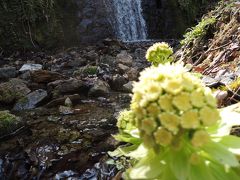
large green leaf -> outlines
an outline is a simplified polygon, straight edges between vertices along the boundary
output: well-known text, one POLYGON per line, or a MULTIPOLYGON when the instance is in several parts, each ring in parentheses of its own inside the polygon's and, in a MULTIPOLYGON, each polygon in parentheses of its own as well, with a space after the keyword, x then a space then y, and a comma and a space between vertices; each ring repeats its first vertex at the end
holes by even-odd
POLYGON ((239 180, 240 178, 240 176, 236 173, 234 169, 232 168, 226 170, 223 166, 217 163, 213 162, 209 162, 209 164, 208 165, 212 175, 213 175, 214 179, 217 180, 239 180))
POLYGON ((189 151, 188 153, 186 148, 182 148, 182 149, 177 151, 173 150, 172 150, 170 155, 169 156, 168 161, 170 165, 170 167, 175 176, 178 180, 186 180, 189 173, 190 164, 189 163, 189 159, 191 155, 191 154, 189 151))
POLYGON ((211 141, 211 142, 202 147, 202 148, 209 156, 209 158, 212 158, 219 162, 221 164, 225 166, 235 167, 240 165, 235 155, 230 152, 226 147, 219 143, 211 141))
POLYGON ((190 168, 189 178, 186 180, 215 180, 209 168, 205 162, 201 162, 200 164, 196 165, 191 165, 190 168))
POLYGON ((130 179, 145 179, 149 180, 150 179, 154 179, 158 177, 159 177, 162 172, 162 171, 164 164, 162 161, 161 157, 156 155, 154 152, 149 152, 149 154, 138 162, 132 169, 130 169, 128 174, 130 179))
POLYGON ((228 148, 228 150, 237 155, 240 155, 240 137, 229 135, 230 136, 225 136, 220 139, 219 143, 220 143, 226 147, 228 148))
POLYGON ((138 145, 130 145, 126 146, 121 146, 119 147, 115 150, 111 152, 108 152, 108 154, 112 157, 128 156, 129 156, 130 153, 134 151, 138 148, 138 145))

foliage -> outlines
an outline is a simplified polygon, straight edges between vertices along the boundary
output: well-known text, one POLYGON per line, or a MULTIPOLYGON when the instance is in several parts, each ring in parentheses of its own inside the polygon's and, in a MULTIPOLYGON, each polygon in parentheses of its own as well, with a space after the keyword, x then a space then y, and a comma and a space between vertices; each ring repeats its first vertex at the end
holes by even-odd
POLYGON ((204 86, 198 78, 193 74, 187 71, 183 66, 175 64, 166 64, 145 69, 140 75, 139 82, 134 83, 133 94, 130 109, 122 112, 118 119, 119 134, 117 136, 117 140, 130 143, 130 145, 120 147, 109 155, 118 157, 123 156, 132 158, 133 167, 128 169, 124 175, 126 179, 145 179, 174 180, 201 180, 205 179, 214 180, 227 180, 229 179, 238 180, 240 176, 239 171, 240 165, 237 158, 240 153, 240 138, 229 135, 232 126, 240 123, 240 114, 227 109, 219 110, 216 107, 216 101, 210 89, 204 86))
POLYGON ((161 43, 156 43, 150 47, 147 51, 146 56, 146 58, 150 63, 151 61, 154 66, 158 66, 160 64, 164 64, 170 62, 172 62, 173 58, 170 56, 173 54, 173 50, 172 49, 167 43, 163 42, 161 43))
POLYGON ((56 16, 55 9, 56 9, 55 0, 13 0, 9 1, 5 0, 0 0, 0 17, 1 15, 0 24, 0 46, 8 48, 16 48, 21 47, 25 48, 36 47, 41 44, 48 45, 47 42, 43 42, 49 37, 53 37, 52 38, 56 37, 59 32, 59 28, 58 19, 56 16))
POLYGON ((212 18, 201 19, 203 20, 196 26, 191 29, 192 30, 188 32, 184 35, 184 39, 181 42, 182 45, 184 45, 188 44, 193 41, 193 40, 197 38, 202 37, 206 34, 208 27, 216 22, 216 18, 212 17, 212 18))
POLYGON ((203 6, 207 4, 207 0, 177 0, 178 3, 182 11, 183 10, 187 16, 187 18, 192 19, 194 19, 197 15, 201 6, 203 6))

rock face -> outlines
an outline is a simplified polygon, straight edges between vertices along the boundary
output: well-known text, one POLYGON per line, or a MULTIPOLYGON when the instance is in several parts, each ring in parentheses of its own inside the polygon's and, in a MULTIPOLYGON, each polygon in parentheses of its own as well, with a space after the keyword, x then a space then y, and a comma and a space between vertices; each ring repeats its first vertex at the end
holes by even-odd
POLYGON ((63 3, 61 8, 64 8, 63 21, 64 26, 63 27, 64 34, 65 40, 67 44, 78 44, 79 42, 90 43, 95 43, 96 41, 104 39, 104 38, 113 36, 113 31, 107 18, 108 15, 104 4, 104 0, 90 0, 92 1, 86 0, 74 0, 74 1, 63 3))

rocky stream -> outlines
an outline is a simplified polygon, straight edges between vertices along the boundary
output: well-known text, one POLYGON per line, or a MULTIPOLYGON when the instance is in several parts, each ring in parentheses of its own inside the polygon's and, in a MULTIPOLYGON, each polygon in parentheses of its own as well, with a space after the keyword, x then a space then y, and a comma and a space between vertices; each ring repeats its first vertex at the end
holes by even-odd
MULTIPOLYGON (((72 179, 112 179, 118 171, 116 166, 105 163, 108 158, 107 152, 116 148, 117 143, 112 136, 117 132, 116 123, 116 119, 118 112, 128 106, 131 98, 130 94, 133 81, 137 80, 139 72, 149 65, 145 58, 146 49, 154 42, 136 43, 132 43, 128 44, 106 38, 102 43, 92 46, 73 48, 51 55, 44 53, 36 53, 20 54, 16 53, 7 57, 0 56, 0 77, 1 81, 0 86, 0 96, 1 112, 10 115, 10 119, 14 118, 18 119, 12 123, 0 124, 0 179, 63 179, 67 178, 72 179)), ((176 40, 168 41, 174 46, 178 45, 176 40)))

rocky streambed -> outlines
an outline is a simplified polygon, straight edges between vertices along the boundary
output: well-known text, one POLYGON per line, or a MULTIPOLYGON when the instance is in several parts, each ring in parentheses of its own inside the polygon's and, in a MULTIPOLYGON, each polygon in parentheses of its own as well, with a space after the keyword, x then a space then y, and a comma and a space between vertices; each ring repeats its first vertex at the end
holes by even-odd
MULTIPOLYGON (((100 43, 94 46, 80 47, 72 48, 53 55, 49 55, 45 53, 30 53, 22 55, 17 53, 7 57, 0 57, 0 145, 0 175, 1 179, 62 179, 66 178, 81 179, 89 179, 93 178, 104 179, 110 179, 115 175, 117 171, 116 167, 104 163, 100 163, 105 156, 107 152, 116 148, 117 143, 111 135, 117 133, 116 122, 116 118, 119 111, 127 107, 131 99, 130 94, 133 81, 137 80, 140 71, 149 65, 145 59, 145 51, 153 42, 123 44, 114 40, 107 39, 100 43)), ((175 46, 175 41, 171 41, 172 45, 175 46)))

